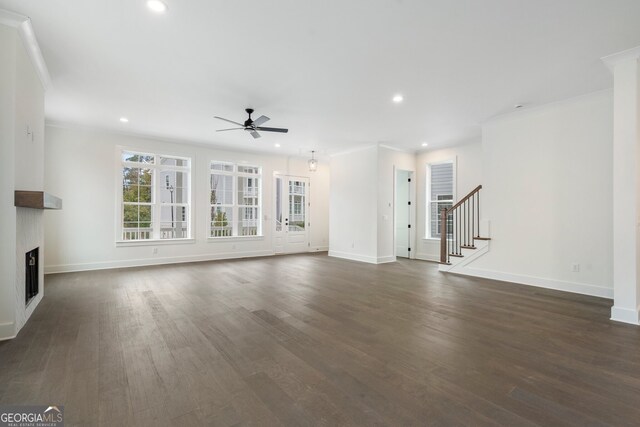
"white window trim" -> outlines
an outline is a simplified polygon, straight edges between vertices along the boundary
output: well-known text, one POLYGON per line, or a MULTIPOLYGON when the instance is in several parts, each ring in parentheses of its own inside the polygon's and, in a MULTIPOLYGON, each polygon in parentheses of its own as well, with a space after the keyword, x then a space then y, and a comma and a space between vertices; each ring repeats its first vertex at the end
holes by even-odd
POLYGON ((211 159, 208 163, 209 174, 208 193, 207 232, 207 241, 211 243, 216 242, 264 240, 264 228, 262 219, 263 213, 263 188, 264 184, 263 173, 263 167, 255 164, 238 163, 231 161, 215 160, 211 159), (258 226, 258 235, 238 236, 238 228, 239 216, 232 224, 232 236, 225 236, 215 237, 211 236, 211 209, 215 206, 231 207, 234 215, 239 215, 239 209, 248 206, 238 204, 237 184, 238 177, 253 178, 258 178, 260 183, 258 194, 258 218, 256 218, 258 226), (232 176, 232 205, 212 205, 210 200, 211 188, 211 176, 215 174, 220 175, 232 176), (232 171, 215 170, 210 167, 215 163, 227 164, 232 166, 232 171), (257 168, 259 172, 256 174, 239 172, 237 167, 252 167, 257 168))
POLYGON ((441 237, 435 237, 431 236, 431 202, 432 204, 431 195, 431 166, 450 163, 453 165, 453 202, 457 201, 457 156, 433 162, 428 162, 426 165, 426 187, 425 191, 426 197, 425 210, 425 235, 422 240, 431 241, 440 241, 441 237))
POLYGON ((154 153, 144 150, 122 146, 116 146, 115 159, 115 166, 116 175, 115 179, 116 199, 115 210, 116 226, 115 247, 134 246, 154 246, 160 244, 175 244, 194 243, 193 232, 193 220, 194 210, 192 201, 193 185, 193 181, 192 177, 194 164, 193 158, 180 154, 161 152, 154 153), (152 193, 152 218, 158 218, 158 221, 153 220, 153 230, 154 238, 150 239, 128 240, 122 240, 123 226, 123 196, 122 192, 123 182, 123 175, 122 171, 124 167, 131 167, 142 168, 147 167, 154 170, 153 176, 152 193), (156 192, 159 184, 158 182, 160 174, 155 172, 161 170, 171 170, 184 171, 188 172, 187 176, 188 182, 188 219, 187 230, 188 238, 159 239, 159 228, 162 203, 156 203, 156 192), (146 154, 154 156, 154 164, 148 164, 137 162, 127 162, 122 160, 122 152, 131 152, 139 154, 146 154), (168 157, 189 160, 189 167, 181 167, 166 165, 160 165, 155 163, 159 157, 168 157))

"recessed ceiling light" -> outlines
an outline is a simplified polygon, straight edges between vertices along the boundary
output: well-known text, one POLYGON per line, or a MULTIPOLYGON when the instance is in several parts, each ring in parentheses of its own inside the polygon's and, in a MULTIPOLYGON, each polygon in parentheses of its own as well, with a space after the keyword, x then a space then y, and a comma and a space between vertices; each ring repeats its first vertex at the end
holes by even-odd
POLYGON ((167 5, 163 2, 159 0, 147 0, 146 4, 148 8, 154 12, 159 13, 164 13, 167 9, 167 5))
POLYGON ((120 120, 120 122, 124 123, 128 123, 129 121, 129 119, 125 117, 122 117, 118 120, 120 120))
POLYGON ((400 94, 396 94, 392 99, 394 103, 401 103, 403 100, 404 99, 402 95, 400 94))
POLYGON ((279 143, 274 144, 275 147, 278 148, 281 146, 279 143))
POLYGON ((427 142, 423 142, 421 145, 424 147, 428 146, 428 143, 427 142))

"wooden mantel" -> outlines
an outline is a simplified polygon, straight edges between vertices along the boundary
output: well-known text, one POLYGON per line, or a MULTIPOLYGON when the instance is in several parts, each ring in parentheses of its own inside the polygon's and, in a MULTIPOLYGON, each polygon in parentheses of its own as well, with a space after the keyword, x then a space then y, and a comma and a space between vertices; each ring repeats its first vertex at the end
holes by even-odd
POLYGON ((14 197, 14 206, 19 207, 38 209, 51 209, 58 210, 62 209, 62 199, 45 192, 39 191, 17 191, 16 189, 14 197))

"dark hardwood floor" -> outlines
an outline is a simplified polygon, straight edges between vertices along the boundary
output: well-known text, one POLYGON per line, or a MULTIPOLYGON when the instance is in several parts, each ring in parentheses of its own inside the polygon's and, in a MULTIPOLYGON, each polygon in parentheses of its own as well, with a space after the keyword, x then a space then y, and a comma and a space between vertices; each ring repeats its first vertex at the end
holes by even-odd
POLYGON ((441 274, 434 263, 407 260, 378 266, 336 259, 317 254, 51 275, 46 277, 46 296, 17 339, 0 343, 0 404, 64 404, 67 425, 391 425, 618 425, 640 424, 640 328, 608 321, 611 302, 607 300, 506 283, 441 274))

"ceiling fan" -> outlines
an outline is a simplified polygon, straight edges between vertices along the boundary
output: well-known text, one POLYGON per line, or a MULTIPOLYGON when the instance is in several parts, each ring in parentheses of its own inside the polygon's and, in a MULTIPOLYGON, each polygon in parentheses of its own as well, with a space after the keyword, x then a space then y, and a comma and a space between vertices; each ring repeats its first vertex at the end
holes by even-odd
POLYGON ((251 115, 255 110, 248 108, 244 110, 248 113, 248 118, 243 124, 222 117, 214 116, 217 119, 222 120, 242 127, 215 130, 216 132, 236 130, 244 130, 249 132, 255 138, 259 138, 262 136, 257 132, 259 131, 285 133, 287 133, 289 129, 281 128, 266 127, 260 126, 264 123, 271 119, 263 115, 259 117, 255 120, 252 120, 251 115))

